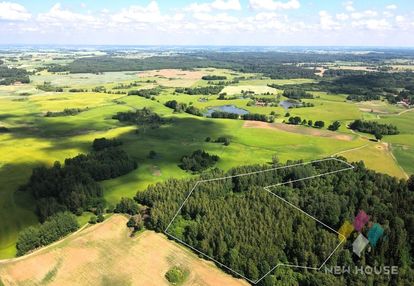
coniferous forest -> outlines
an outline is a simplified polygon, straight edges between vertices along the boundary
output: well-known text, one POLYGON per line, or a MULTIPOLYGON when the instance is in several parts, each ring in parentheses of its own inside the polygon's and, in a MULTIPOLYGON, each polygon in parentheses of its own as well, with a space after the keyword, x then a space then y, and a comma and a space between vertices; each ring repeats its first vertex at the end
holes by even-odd
POLYGON ((99 205, 103 205, 103 191, 98 181, 114 178, 124 175, 137 168, 137 163, 124 151, 118 148, 111 146, 118 146, 120 141, 112 141, 101 138, 94 141, 94 149, 100 151, 93 151, 88 154, 81 154, 75 157, 66 159, 63 166, 59 161, 55 162, 53 166, 49 168, 42 166, 34 168, 28 183, 20 188, 21 191, 29 192, 36 200, 37 213, 41 221, 45 221, 50 216, 56 213, 69 210, 74 213, 80 214, 85 210, 99 205))
MULTIPOLYGON (((296 210, 282 203, 283 201, 265 191, 263 187, 272 184, 296 180, 340 168, 337 161, 330 160, 315 164, 210 182, 199 183, 169 228, 167 232, 254 281, 261 277, 278 263, 296 264, 306 266, 319 266, 339 241, 331 232, 308 217, 304 217, 296 210)), ((359 258, 352 253, 352 243, 358 233, 353 234, 329 260, 327 266, 395 265, 399 267, 399 275, 379 275, 370 277, 370 281, 376 285, 410 285, 414 283, 412 259, 414 254, 414 215, 412 207, 414 202, 414 176, 407 180, 401 180, 369 170, 361 162, 354 164, 355 169, 271 188, 272 192, 290 202, 337 231, 345 220, 352 221, 359 210, 363 210, 370 215, 371 221, 380 224, 386 232, 375 247, 366 252, 359 258)), ((172 179, 166 182, 151 186, 144 192, 137 192, 136 201, 150 208, 150 218, 146 223, 148 228, 161 232, 166 228, 186 196, 197 180, 180 180, 172 179)), ((285 270, 278 268, 259 283, 262 285, 366 285, 366 277, 349 273, 339 276, 317 273, 306 270, 285 270), (286 280, 286 284, 276 284, 286 280)), ((237 167, 226 173, 218 170, 202 175, 202 179, 218 178, 268 169, 268 166, 256 166, 237 167)), ((365 229, 362 234, 367 235, 365 229)))

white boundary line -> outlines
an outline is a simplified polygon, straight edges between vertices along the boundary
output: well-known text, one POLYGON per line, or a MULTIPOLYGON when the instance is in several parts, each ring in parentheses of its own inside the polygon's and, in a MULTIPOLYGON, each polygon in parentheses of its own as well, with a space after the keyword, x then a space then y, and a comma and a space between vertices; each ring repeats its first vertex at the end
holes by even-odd
POLYGON ((272 168, 265 170, 258 171, 224 177, 202 180, 196 182, 175 214, 163 232, 168 236, 183 244, 196 252, 208 258, 224 268, 232 272, 253 284, 257 284, 259 282, 279 266, 285 266, 295 268, 310 269, 319 271, 336 251, 339 247, 347 238, 332 228, 296 206, 277 195, 268 189, 294 182, 302 181, 327 175, 354 169, 354 166, 342 160, 332 157, 307 162, 272 168), (220 262, 190 245, 178 238, 168 233, 168 230, 175 219, 181 211, 181 210, 199 183, 209 182, 233 178, 236 177, 241 177, 266 172, 298 166, 302 166, 314 163, 323 162, 324 161, 333 160, 338 161, 346 165, 348 167, 338 170, 324 173, 300 179, 280 183, 263 187, 267 192, 275 196, 292 207, 293 207, 335 233, 341 237, 340 243, 335 248, 326 259, 319 267, 309 267, 297 265, 279 263, 270 270, 262 277, 255 281, 248 278, 220 262))

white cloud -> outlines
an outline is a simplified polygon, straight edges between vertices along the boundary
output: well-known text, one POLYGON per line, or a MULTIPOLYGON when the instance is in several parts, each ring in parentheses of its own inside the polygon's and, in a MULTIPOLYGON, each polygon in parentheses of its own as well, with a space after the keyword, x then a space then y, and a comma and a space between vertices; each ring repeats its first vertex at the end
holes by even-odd
POLYGON ((400 15, 399 15, 395 17, 395 26, 400 30, 407 30, 411 27, 409 26, 414 26, 414 23, 410 23, 409 19, 407 17, 400 15))
POLYGON ((254 18, 255 20, 260 21, 268 21, 273 20, 277 18, 278 18, 278 14, 277 14, 273 12, 263 12, 256 14, 256 16, 254 18))
POLYGON ((189 12, 197 13, 201 13, 210 12, 211 10, 211 6, 207 3, 203 3, 201 4, 197 3, 193 3, 191 4, 185 8, 184 7, 184 11, 189 12))
POLYGON ((342 21, 344 21, 350 18, 349 17, 348 15, 344 13, 339 13, 341 14, 336 14, 336 19, 342 21))
POLYGON ((366 11, 358 12, 351 13, 351 18, 354 19, 372 18, 377 16, 379 14, 375 11, 371 10, 364 10, 366 11))
POLYGON ((140 6, 134 5, 127 8, 122 9, 121 11, 117 13, 112 15, 111 20, 116 23, 154 23, 161 22, 165 19, 161 14, 159 7, 156 1, 152 1, 146 6, 140 6))
POLYGON ((215 23, 215 22, 228 23, 236 23, 240 20, 238 18, 231 16, 225 13, 221 13, 216 15, 214 15, 206 13, 196 13, 193 15, 194 19, 201 21, 215 23))
POLYGON ((326 11, 320 11, 319 14, 319 24, 321 29, 324 30, 335 30, 339 28, 341 28, 340 27, 339 23, 335 21, 331 15, 326 11))
POLYGON ((364 20, 353 21, 352 23, 352 27, 359 29, 364 29, 378 31, 383 31, 391 29, 392 26, 387 20, 383 19, 362 19, 364 20))
POLYGON ((86 26, 92 27, 96 26, 99 22, 99 20, 93 16, 86 14, 76 13, 62 8, 61 4, 57 3, 47 12, 38 14, 36 20, 42 24, 47 25, 62 26, 67 24, 71 24, 77 26, 88 25, 86 26))
POLYGON ((10 2, 0 2, 0 20, 19 21, 26 21, 30 19, 31 18, 31 14, 27 11, 25 7, 19 4, 10 2))
POLYGON ((386 6, 386 9, 390 10, 394 10, 398 8, 397 5, 393 4, 386 6))
POLYGON ((91 12, 78 6, 78 10, 69 10, 59 3, 55 5, 48 11, 32 16, 23 6, 9 2, 0 2, 0 41, 15 34, 24 35, 50 35, 50 41, 53 41, 55 33, 63 34, 78 40, 94 38, 110 39, 110 35, 125 37, 131 42, 136 38, 151 41, 152 37, 158 39, 170 38, 184 40, 188 43, 193 43, 194 39, 198 38, 197 34, 202 34, 204 39, 214 41, 221 38, 229 44, 233 43, 231 39, 238 35, 238 39, 246 43, 255 42, 256 37, 265 36, 263 42, 285 38, 295 39, 304 38, 312 39, 313 44, 328 38, 322 36, 326 33, 331 39, 358 36, 363 40, 382 35, 393 39, 402 33, 414 33, 414 24, 409 11, 399 13, 394 9, 383 6, 381 10, 355 10, 352 1, 344 2, 342 11, 321 11, 317 12, 309 11, 306 17, 297 18, 282 10, 300 8, 300 2, 296 0, 249 0, 250 7, 255 10, 247 14, 233 12, 241 10, 240 0, 210 0, 204 3, 200 0, 195 0, 190 6, 171 9, 160 9, 161 1, 152 0, 143 5, 124 6, 123 9, 115 10, 102 9, 98 11, 91 12), (25 19, 31 21, 15 21, 25 19))
POLYGON ((399 15, 400 16, 396 16, 395 19, 397 23, 400 23, 405 21, 407 19, 403 16, 399 15))
POLYGON ((236 11, 241 10, 241 5, 239 1, 240 0, 215 0, 215 1, 207 3, 193 3, 188 6, 184 8, 184 11, 196 13, 205 13, 210 12, 213 10, 232 10, 236 11))
POLYGON ((239 0, 226 0, 228 1, 222 0, 216 0, 211 4, 212 8, 219 10, 241 10, 241 6, 239 0))
POLYGON ((348 1, 343 4, 346 10, 346 11, 351 12, 355 11, 355 8, 353 6, 353 1, 348 1))
POLYGON ((300 2, 297 0, 291 0, 283 2, 284 1, 263 0, 249 0, 250 7, 255 10, 285 10, 296 9, 300 8, 300 2))

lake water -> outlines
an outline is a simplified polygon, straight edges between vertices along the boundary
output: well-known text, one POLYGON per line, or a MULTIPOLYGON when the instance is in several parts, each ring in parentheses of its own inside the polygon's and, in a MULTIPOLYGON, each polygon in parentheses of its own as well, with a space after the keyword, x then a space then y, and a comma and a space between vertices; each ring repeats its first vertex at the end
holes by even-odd
POLYGON ((287 109, 292 108, 298 106, 299 106, 302 104, 298 102, 293 100, 284 100, 286 101, 281 101, 279 105, 287 110, 287 109))
POLYGON ((207 111, 206 116, 211 116, 211 114, 215 111, 219 111, 228 113, 232 113, 240 115, 244 115, 249 113, 247 110, 239 108, 233 105, 223 105, 225 106, 220 106, 208 108, 207 111))

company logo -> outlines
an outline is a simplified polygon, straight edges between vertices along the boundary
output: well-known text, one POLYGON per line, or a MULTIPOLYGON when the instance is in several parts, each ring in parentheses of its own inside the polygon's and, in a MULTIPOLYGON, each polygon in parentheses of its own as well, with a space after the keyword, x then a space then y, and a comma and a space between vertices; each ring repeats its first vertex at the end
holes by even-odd
MULTIPOLYGON (((355 231, 359 233, 355 240, 352 242, 353 252, 360 258, 362 253, 366 248, 369 244, 373 248, 375 248, 379 240, 383 235, 384 231, 382 227, 378 223, 374 223, 370 222, 370 216, 366 214, 366 212, 361 209, 351 224, 347 219, 340 228, 338 232, 342 235, 347 239, 349 238, 351 234, 355 231), (367 230, 367 237, 364 237, 363 230, 367 230)), ((339 234, 340 240, 342 238, 339 234)))
MULTIPOLYGON (((338 236, 341 241, 344 236, 347 240, 353 232, 359 233, 352 243, 353 252, 359 257, 360 257, 369 244, 371 248, 375 248, 379 240, 384 235, 384 229, 377 223, 370 222, 370 216, 365 213, 362 209, 354 219, 352 223, 347 220, 343 223, 338 232, 338 236), (366 236, 362 233, 366 233, 366 236)), ((399 271, 398 266, 388 266, 380 265, 372 267, 373 266, 358 266, 337 266, 325 267, 325 273, 337 275, 342 275, 352 273, 356 275, 398 275, 399 271)))

